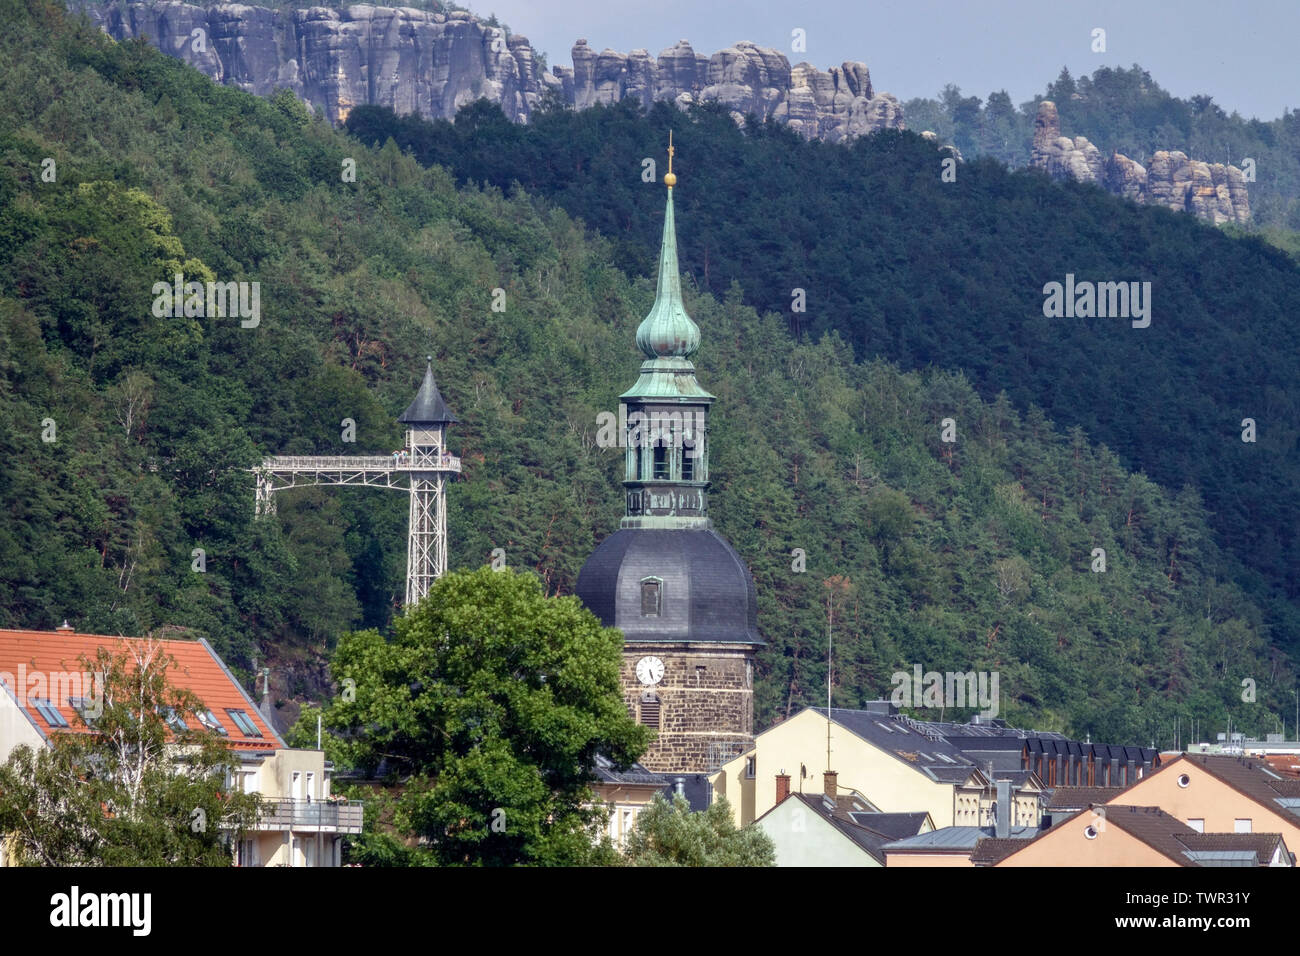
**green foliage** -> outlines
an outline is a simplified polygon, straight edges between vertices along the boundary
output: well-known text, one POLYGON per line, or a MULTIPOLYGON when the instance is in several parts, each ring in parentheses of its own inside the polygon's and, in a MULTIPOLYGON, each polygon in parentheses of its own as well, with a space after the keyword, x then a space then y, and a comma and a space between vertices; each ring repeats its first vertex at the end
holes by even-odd
POLYGON ((1267 122, 1224 112, 1207 94, 1181 100, 1164 90, 1136 64, 1129 69, 1104 67, 1076 80, 1065 69, 1043 94, 1015 109, 1005 91, 993 93, 983 103, 977 96, 963 97, 958 86, 946 85, 938 99, 917 98, 906 102, 903 109, 910 129, 934 131, 943 142, 955 144, 967 160, 985 155, 1015 168, 1029 165, 1037 105, 1042 99, 1052 100, 1057 107, 1064 135, 1086 137, 1106 155, 1114 150, 1145 164, 1156 150, 1179 150, 1198 160, 1242 166, 1247 158, 1254 159, 1257 180, 1248 185, 1254 222, 1262 225, 1293 230, 1300 226, 1300 114, 1286 110, 1281 117, 1267 122))
MULTIPOLYGON (((645 115, 627 100, 613 107, 548 113, 525 125, 510 125, 490 103, 464 107, 454 124, 396 117, 379 107, 357 108, 347 126, 365 142, 393 141, 427 163, 444 164, 463 182, 521 187, 551 200, 613 241, 617 265, 635 275, 653 268, 663 187, 642 182, 638 157, 661 157, 671 127, 677 144, 679 255, 698 288, 722 297, 737 283, 754 309, 784 316, 789 330, 806 342, 837 331, 861 360, 878 355, 905 368, 960 370, 987 401, 1003 390, 1020 409, 1036 404, 1052 420, 1116 451, 1122 464, 1174 489, 1190 482, 1199 491, 1218 539, 1246 569, 1234 575, 1268 610, 1276 643, 1293 654, 1300 643, 1300 521, 1300 394, 1294 385, 1300 370, 1294 351, 1279 349, 1300 306, 1300 270, 1292 258, 1255 237, 1235 238, 1168 209, 1138 207, 1085 184, 1055 184, 1035 171, 1011 172, 990 158, 966 162, 955 185, 941 182, 936 146, 911 133, 887 131, 840 146, 804 141, 774 121, 739 129, 725 109, 699 108, 688 118, 662 103, 645 115), (1043 319, 1043 287, 1070 274, 1082 280, 1150 280, 1153 306, 1150 329, 1134 329, 1123 319, 1043 319), (1249 416, 1268 429, 1254 445, 1240 441, 1240 421, 1249 416), (794 289, 806 290, 807 312, 791 312, 794 289)), ((1113 77, 1088 84, 1089 97, 1120 82, 1113 77)), ((779 353, 781 338, 757 346, 779 353)))
MULTIPOLYGON (((1000 670, 1007 719, 1120 743, 1171 742, 1175 714, 1263 734, 1291 709, 1294 673, 1284 652, 1300 633, 1291 605, 1266 602, 1297 562, 1294 379, 1287 324, 1300 306, 1300 273, 1282 253, 1179 217, 976 162, 962 166, 959 190, 937 180, 934 147, 907 133, 871 137, 848 148, 806 143, 774 124, 739 132, 725 111, 548 110, 523 128, 478 105, 444 128, 353 110, 374 147, 208 79, 142 43, 117 44, 36 0, 0 3, 0 455, 0 626, 50 627, 66 617, 80 630, 136 634, 171 625, 207 638, 237 670, 268 661, 292 698, 322 700, 329 691, 323 664, 335 635, 356 628, 389 634, 404 591, 406 499, 373 489, 309 489, 278 495, 278 518, 253 522, 253 465, 263 454, 387 453, 401 442, 397 423, 432 351, 441 389, 460 419, 449 436, 465 472, 448 490, 450 566, 473 569, 503 547, 510 567, 535 572, 549 594, 571 594, 581 565, 621 516, 621 453, 596 446, 596 414, 615 410, 639 363, 633 332, 651 303, 664 191, 640 181, 640 157, 661 155, 670 125, 676 130, 679 240, 688 308, 704 332, 699 381, 714 394, 711 515, 755 573, 765 646, 754 675, 758 726, 826 699, 826 578, 844 575, 854 587, 834 613, 835 703, 846 707, 887 694, 896 669, 1000 670), (1149 330, 1041 320, 1041 284, 1084 266, 1103 274, 1154 278, 1158 307, 1149 330), (261 281, 263 320, 255 330, 228 319, 156 320, 149 310, 152 284, 191 259, 223 281, 261 281), (1258 406, 1262 443, 1243 447, 1233 428, 1258 406), (790 288, 808 289, 809 313, 790 314, 790 288), (1258 680, 1259 704, 1239 700, 1243 676, 1258 680), (957 420, 958 443, 939 442, 940 419, 957 420), (1092 548, 1107 549, 1107 573, 1090 572, 1092 548), (422 168, 399 144, 452 168, 422 168), (57 159, 57 183, 38 176, 45 156, 57 159), (45 417, 58 422, 57 444, 40 440, 45 417), (342 418, 357 421, 356 444, 341 441, 342 418), (807 574, 791 571, 793 548, 807 551, 807 574), (207 573, 190 570, 195 547, 206 549, 207 573), (491 312, 492 289, 507 291, 507 311, 491 312), (346 158, 357 161, 355 184, 339 177, 346 158)), ((497 774, 506 758, 488 749, 458 776, 465 790, 497 774)))
POLYGON ((547 598, 532 574, 484 569, 450 573, 437 581, 426 599, 395 622, 396 638, 388 643, 374 630, 343 637, 330 667, 336 682, 355 689, 355 699, 335 698, 325 715, 328 727, 342 733, 345 762, 373 774, 383 762, 405 782, 394 814, 399 832, 421 839, 425 851, 440 864, 556 864, 581 862, 591 850, 590 830, 599 813, 587 807, 597 752, 627 767, 648 744, 649 732, 628 718, 618 679, 621 644, 618 632, 606 628, 573 597, 547 598))
POLYGON ((638 814, 636 826, 627 841, 626 856, 634 866, 674 867, 687 866, 775 866, 775 847, 766 833, 753 825, 739 830, 735 825, 730 807, 725 797, 719 798, 704 811, 692 813, 684 797, 676 794, 671 804, 658 793, 651 803, 638 814))
POLYGON ((170 739, 164 713, 176 713, 193 729, 200 726, 195 714, 203 705, 193 693, 170 686, 167 674, 177 663, 156 645, 134 645, 114 655, 104 648, 81 662, 85 672, 103 676, 93 695, 99 715, 80 721, 87 732, 57 734, 48 748, 17 747, 0 770, 0 833, 19 864, 46 866, 231 866, 230 846, 256 819, 258 796, 229 790, 225 784, 238 762, 220 738, 209 730, 184 730, 170 739))

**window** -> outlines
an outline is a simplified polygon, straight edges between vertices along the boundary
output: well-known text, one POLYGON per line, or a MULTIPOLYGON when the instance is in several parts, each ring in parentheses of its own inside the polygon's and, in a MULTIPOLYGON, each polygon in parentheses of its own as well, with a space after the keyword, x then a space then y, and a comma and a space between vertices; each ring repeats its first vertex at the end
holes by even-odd
POLYGON ((662 583, 657 579, 649 579, 641 581, 641 589, 642 615, 648 617, 656 617, 661 615, 661 591, 662 583))
POLYGON ((1177 779, 1177 783, 1180 788, 1187 788, 1190 783, 1190 776, 1186 774, 1182 774, 1177 779))
POLYGON ((1193 818, 1187 820, 1187 824, 1190 828, 1199 833, 1204 833, 1204 818, 1193 818))
POLYGON ((746 765, 746 777, 753 780, 756 776, 756 756, 751 756, 747 758, 746 765))
POLYGON ((233 721, 238 729, 246 736, 261 738, 263 735, 256 725, 244 710, 227 708, 226 711, 233 721))
POLYGON ((90 697, 69 697, 69 704, 88 725, 103 709, 96 706, 90 697))
POLYGON ((683 439, 682 478, 683 481, 695 481, 695 441, 690 438, 683 439))
POLYGON ((223 736, 227 736, 228 732, 215 716, 210 709, 197 712, 197 716, 202 726, 223 736))
POLYGON ((653 469, 652 478, 656 480, 668 480, 670 476, 668 447, 660 440, 653 448, 653 469))
POLYGON ((1252 819, 1248 818, 1238 818, 1234 820, 1234 833, 1252 833, 1252 819))
POLYGON ((31 704, 51 728, 66 728, 70 726, 67 721, 49 699, 42 698, 33 698, 31 704))
POLYGON ((159 712, 172 730, 178 732, 187 731, 189 727, 183 716, 174 709, 169 708, 160 708, 159 712))

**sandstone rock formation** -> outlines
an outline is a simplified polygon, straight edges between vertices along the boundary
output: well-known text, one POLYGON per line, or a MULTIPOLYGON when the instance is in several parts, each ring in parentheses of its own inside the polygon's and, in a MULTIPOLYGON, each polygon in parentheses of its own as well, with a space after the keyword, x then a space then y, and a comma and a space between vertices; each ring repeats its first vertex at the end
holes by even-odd
POLYGON ((633 98, 646 105, 665 100, 682 107, 711 99, 729 106, 736 117, 752 114, 788 123, 805 137, 838 141, 903 124, 902 106, 890 94, 874 94, 866 64, 846 63, 825 73, 803 62, 793 67, 781 52, 745 41, 709 56, 697 54, 685 39, 653 58, 645 50, 596 52, 580 39, 572 49, 572 67, 543 71, 526 37, 492 27, 465 12, 437 13, 406 8, 359 5, 280 10, 240 4, 193 5, 174 0, 114 0, 106 5, 86 1, 82 8, 115 40, 144 36, 166 53, 184 60, 216 81, 264 96, 284 86, 338 124, 356 104, 374 104, 431 118, 452 118, 460 107, 482 96, 498 103, 510 118, 524 123, 549 89, 576 109, 633 98))
POLYGON ((1136 161, 1116 152, 1103 162, 1100 152, 1084 137, 1068 138, 1061 135, 1058 112, 1052 101, 1041 101, 1037 112, 1030 165, 1044 170, 1054 178, 1096 182, 1109 191, 1134 201, 1189 212, 1217 225, 1227 222, 1245 223, 1250 221, 1249 199, 1242 170, 1234 166, 1192 160, 1180 151, 1156 151, 1145 168, 1136 161))
POLYGON ((577 108, 634 97, 647 106, 654 101, 671 101, 682 108, 696 102, 717 101, 730 107, 737 118, 752 114, 762 121, 770 117, 788 124, 806 138, 839 141, 885 128, 903 128, 902 106, 889 94, 874 95, 866 64, 846 63, 825 73, 804 62, 792 67, 782 52, 743 41, 708 57, 695 53, 688 40, 681 40, 652 61, 644 49, 624 55, 608 49, 598 55, 581 39, 572 47, 573 72, 557 67, 556 73, 564 87, 566 99, 577 108))
POLYGON ((205 8, 171 0, 142 3, 87 4, 84 9, 108 34, 119 40, 143 35, 166 53, 184 60, 217 81, 263 96, 286 86, 307 103, 321 107, 332 122, 341 122, 353 106, 367 103, 389 106, 399 113, 418 112, 427 117, 452 117, 459 107, 483 95, 500 104, 508 116, 523 122, 555 79, 539 72, 526 37, 510 37, 462 12, 442 14, 412 9, 363 5, 283 11, 239 4, 220 4, 205 8))

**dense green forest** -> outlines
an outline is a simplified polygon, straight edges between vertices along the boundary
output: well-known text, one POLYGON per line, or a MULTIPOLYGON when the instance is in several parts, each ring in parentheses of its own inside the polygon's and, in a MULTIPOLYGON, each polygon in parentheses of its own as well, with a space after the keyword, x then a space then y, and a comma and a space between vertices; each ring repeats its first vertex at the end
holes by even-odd
POLYGON ((1300 230, 1300 113, 1288 110, 1281 117, 1267 122, 1226 113, 1208 94, 1184 99, 1172 96, 1135 63, 1130 69, 1105 67, 1075 80, 1066 68, 1041 96, 1015 108, 1005 90, 992 93, 983 101, 977 96, 963 96, 959 87, 947 85, 936 99, 914 98, 903 104, 908 128, 933 131, 945 142, 955 144, 967 159, 987 155, 1015 168, 1029 165, 1037 105, 1043 98, 1056 103, 1064 136, 1085 136, 1107 156, 1113 150, 1144 163, 1158 150, 1180 150, 1196 160, 1242 166, 1246 157, 1255 160, 1257 180, 1249 185, 1253 220, 1262 225, 1300 230))
MULTIPOLYGON (((262 100, 219 86, 140 41, 119 45, 41 0, 0 0, 0 103, 0 501, 0 625, 137 633, 169 627, 208 637, 242 674, 269 658, 282 698, 323 696, 322 655, 347 628, 389 626, 403 589, 405 503, 400 495, 363 489, 302 490, 282 497, 277 518, 254 522, 252 466, 263 453, 386 452, 401 440, 394 419, 414 393, 428 351, 459 424, 450 437, 466 468, 448 495, 452 566, 473 568, 504 547, 510 567, 535 570, 551 593, 571 592, 579 567, 621 514, 620 452, 596 445, 596 420, 635 379, 634 330, 654 297, 647 271, 662 225, 663 189, 641 183, 641 157, 661 154, 666 117, 597 110, 591 127, 559 114, 550 121, 577 137, 545 160, 575 195, 603 196, 619 227, 594 237, 555 202, 519 190, 458 186, 449 171, 423 167, 392 144, 367 147, 311 117, 291 95, 262 100), (249 329, 234 317, 155 318, 151 288, 181 269, 189 277, 261 282, 261 324, 249 329), (341 442, 340 421, 356 419, 356 445, 341 442), (496 288, 506 291, 506 311, 491 310, 496 288)), ((846 707, 886 694, 895 669, 999 670, 1008 720, 1111 740, 1169 743, 1176 714, 1264 733, 1290 711, 1295 674, 1276 637, 1277 617, 1239 584, 1250 576, 1211 531, 1194 473, 1162 490, 1076 426, 1066 432, 1031 404, 1034 386, 1072 347, 1145 335, 1146 362, 1123 371, 1126 388, 1108 392, 1107 351, 1078 351, 1072 375, 1088 413, 1149 428, 1149 441, 1188 437, 1198 410, 1157 405, 1161 387, 1203 397, 1245 368, 1266 384, 1288 358, 1282 347, 1216 356, 1227 368, 1190 390, 1180 368, 1223 340, 1186 341, 1187 329, 1161 305, 1148 331, 1033 321, 1007 272, 1005 232, 1028 244, 1046 219, 1055 225, 1053 271, 1108 265, 1143 275, 1163 258, 1206 331, 1223 308, 1238 308, 1241 343, 1262 342, 1298 285, 1275 252, 1256 242, 1230 241, 1192 221, 982 166, 962 167, 963 187, 939 194, 934 150, 912 134, 877 137, 848 149, 794 145, 775 129, 745 137, 707 111, 680 131, 678 221, 688 307, 704 334, 698 377, 718 398, 713 420, 713 518, 754 570, 766 640, 756 681, 759 726, 825 694, 827 594, 835 599, 835 702, 846 707), (883 359, 856 360, 872 336, 928 344, 957 301, 977 310, 994 295, 1016 336, 967 376, 940 368, 904 372, 883 359), (799 206, 835 208, 840 194, 797 182, 807 148, 884 208, 858 223, 855 208, 838 208, 838 259, 816 280, 822 218, 800 218, 799 206), (734 282, 710 291, 737 258, 809 291, 808 323, 793 336, 788 317, 746 303, 772 291, 734 282), (877 297, 857 331, 835 328, 864 262, 877 297), (960 268, 920 285, 914 257, 960 268), (991 369, 1001 369, 1006 390, 981 398, 991 369), (1227 305, 1195 297, 1204 282, 1228 297, 1227 305), (957 442, 940 441, 942 419, 955 419, 957 442), (1258 701, 1242 701, 1242 679, 1258 682, 1258 701), (1092 572, 1094 548, 1107 551, 1106 573, 1092 572), (807 573, 792 570, 793 549, 807 551, 807 573), (725 235, 717 225, 717 204, 733 210, 725 235)), ((1263 401, 1252 386, 1238 391, 1262 421, 1257 468, 1273 461, 1294 399, 1279 385, 1263 401)), ((946 332, 971 349, 991 332, 950 322, 946 332)), ((1253 501, 1259 520, 1283 521, 1287 502, 1253 501)), ((507 169, 526 137, 497 141, 507 169)), ((1236 421, 1220 421, 1217 434, 1232 452, 1236 421)), ((1043 272, 1028 268, 1022 283, 1041 287, 1043 272)))
POLYGON ((549 198, 614 242, 617 265, 633 274, 653 268, 655 236, 642 225, 657 213, 658 190, 640 179, 642 157, 659 156, 670 126, 677 127, 678 165, 689 188, 681 193, 683 259, 702 289, 723 296, 735 281, 756 310, 783 314, 791 331, 806 342, 836 330, 862 360, 879 355, 906 368, 961 370, 987 401, 1004 389, 1017 407, 1037 404, 1054 420, 1114 449, 1124 465, 1174 489, 1190 483, 1202 495, 1220 543, 1253 570, 1247 586, 1262 600, 1271 600, 1275 642, 1294 652, 1300 641, 1300 499, 1293 493, 1300 484, 1300 357, 1291 328, 1300 309, 1300 268, 1283 253, 1254 237, 1232 238, 1186 215, 1133 205, 1085 184, 1054 184, 1038 172, 1014 172, 989 159, 962 164, 952 184, 941 180, 942 152, 913 133, 885 132, 842 146, 806 142, 774 122, 741 131, 722 109, 700 109, 689 119, 663 103, 643 117, 635 105, 547 111, 527 127, 511 124, 489 103, 464 108, 456 122, 429 122, 369 106, 352 111, 346 126, 369 144, 392 140, 425 162, 447 166, 462 182, 491 184, 549 198), (1153 302, 1150 328, 1136 329, 1119 318, 1044 319, 1044 284, 1071 275, 1091 281, 1150 281, 1153 302), (1241 441, 1244 418, 1256 419, 1258 442, 1241 441), (807 312, 795 312, 797 289, 805 292, 807 312))

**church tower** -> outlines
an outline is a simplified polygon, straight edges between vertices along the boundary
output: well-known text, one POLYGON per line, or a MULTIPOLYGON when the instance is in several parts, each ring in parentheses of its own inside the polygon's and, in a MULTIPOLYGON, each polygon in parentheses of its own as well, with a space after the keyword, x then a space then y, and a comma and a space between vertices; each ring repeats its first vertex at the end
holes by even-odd
POLYGON ((618 530, 603 541, 580 572, 576 594, 607 626, 620 628, 625 636, 621 678, 625 701, 635 719, 659 733, 640 763, 653 772, 708 773, 753 746, 753 657, 762 640, 757 630, 755 589, 748 568, 707 517, 709 477, 708 415, 715 398, 698 384, 691 358, 700 349, 700 330, 686 311, 682 299, 675 238, 672 159, 674 152, 670 139, 665 221, 654 305, 637 330, 636 343, 644 356, 637 383, 621 396, 620 421, 625 421, 625 515, 618 530))

